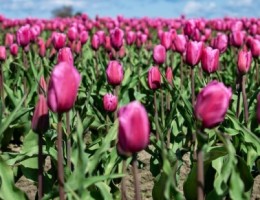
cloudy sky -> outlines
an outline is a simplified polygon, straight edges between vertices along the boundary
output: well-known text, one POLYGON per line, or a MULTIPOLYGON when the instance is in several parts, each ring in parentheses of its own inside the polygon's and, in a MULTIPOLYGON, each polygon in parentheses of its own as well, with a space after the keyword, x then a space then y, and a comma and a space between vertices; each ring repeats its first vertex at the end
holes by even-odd
POLYGON ((56 8, 60 7, 64 5, 69 5, 73 6, 75 12, 79 11, 87 13, 91 17, 95 17, 97 14, 101 16, 109 16, 114 17, 121 14, 127 17, 140 17, 144 16, 155 17, 163 17, 167 18, 174 17, 178 17, 182 14, 184 14, 188 17, 203 17, 210 18, 227 16, 244 17, 260 17, 260 0, 0 0, 0 13, 9 18, 22 18, 30 16, 33 17, 48 18, 52 17, 51 11, 56 8))

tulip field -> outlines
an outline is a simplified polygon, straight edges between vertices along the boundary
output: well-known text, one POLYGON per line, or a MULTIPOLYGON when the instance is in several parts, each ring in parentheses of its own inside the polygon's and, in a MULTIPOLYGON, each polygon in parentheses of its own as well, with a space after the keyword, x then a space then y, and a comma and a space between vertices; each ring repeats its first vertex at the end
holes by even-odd
POLYGON ((98 200, 134 199, 175 200, 235 200, 260 199, 260 74, 259 70, 260 44, 260 20, 256 18, 188 19, 183 16, 174 19, 154 18, 97 17, 93 19, 84 14, 69 18, 39 19, 35 18, 17 19, 10 19, 0 16, 0 199, 7 200, 39 199, 98 200), (28 193, 28 187, 34 188, 28 193))

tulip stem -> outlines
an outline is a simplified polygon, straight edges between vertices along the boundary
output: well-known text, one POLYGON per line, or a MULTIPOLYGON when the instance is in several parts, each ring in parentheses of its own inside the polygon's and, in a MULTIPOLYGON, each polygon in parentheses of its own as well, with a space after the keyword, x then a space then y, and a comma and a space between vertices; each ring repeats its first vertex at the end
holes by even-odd
MULTIPOLYGON (((126 180, 125 176, 124 176, 121 181, 121 192, 122 200, 127 200, 127 197, 126 190, 127 192, 126 187, 126 180)), ((125 159, 123 160, 122 173, 125 174, 126 172, 126 161, 125 159)))
POLYGON ((106 116, 106 131, 108 135, 109 129, 109 116, 107 111, 106 116))
POLYGON ((66 121, 67 137, 67 166, 69 169, 70 171, 71 169, 71 140, 70 136, 71 132, 70 127, 70 119, 69 110, 66 114, 66 121))
POLYGON ((161 99, 161 117, 163 125, 164 127, 165 123, 165 119, 164 121, 165 117, 164 112, 165 114, 164 105, 164 97, 163 90, 162 88, 160 93, 161 99))
POLYGON ((190 69, 191 83, 191 87, 192 101, 192 105, 194 108, 195 102, 195 84, 194 73, 194 69, 192 66, 190 69))
POLYGON ((259 59, 255 58, 255 62, 256 74, 256 80, 258 86, 259 84, 259 69, 258 60, 259 59))
MULTIPOLYGON (((154 103, 155 117, 156 122, 158 122, 158 113, 157 104, 156 93, 154 90, 154 103)), ((156 127, 156 139, 159 140, 159 136, 157 128, 157 125, 156 127)))
MULTIPOLYGON (((115 86, 114 90, 114 94, 118 99, 119 87, 120 86, 115 86)), ((116 111, 114 113, 114 120, 118 119, 117 118, 117 108, 116 111)))
POLYGON ((3 68, 1 60, 0 63, 0 86, 1 94, 2 108, 2 113, 4 113, 5 107, 4 92, 4 79, 3 68))
POLYGON ((182 92, 183 84, 183 58, 181 54, 181 58, 180 69, 180 89, 182 92))
POLYGON ((243 75, 242 80, 242 94, 243 98, 244 110, 245 123, 247 127, 248 119, 248 105, 246 91, 245 85, 246 83, 246 77, 247 76, 243 75))
POLYGON ((99 76, 98 62, 98 55, 96 50, 95 53, 95 64, 96 76, 96 80, 98 80, 99 76))
MULTIPOLYGON (((168 114, 170 111, 170 94, 171 93, 167 92, 166 97, 166 108, 168 114)), ((167 132, 167 147, 169 150, 170 146, 171 134, 171 128, 169 128, 167 132)))
POLYGON ((240 110, 240 101, 241 97, 240 99, 241 94, 240 96, 241 92, 241 85, 242 79, 241 75, 238 75, 237 80, 238 78, 237 83, 237 88, 238 92, 237 97, 237 104, 236 113, 236 117, 239 118, 240 110))
POLYGON ((133 155, 132 167, 133 169, 134 182, 135 192, 135 200, 141 200, 140 184, 139 178, 138 175, 138 168, 137 155, 133 155))
POLYGON ((59 194, 60 200, 64 200, 65 199, 64 194, 64 173, 63 160, 63 156, 62 139, 62 114, 59 113, 58 115, 58 119, 57 134, 58 152, 58 178, 59 190, 59 194))
MULTIPOLYGON (((28 62, 26 53, 24 49, 23 49, 22 53, 23 51, 23 59, 24 69, 27 70, 28 68, 28 62)), ((24 76, 23 81, 24 91, 24 95, 28 93, 27 85, 26 76, 24 76)), ((24 102, 24 105, 26 108, 27 104, 26 99, 24 102)))
POLYGON ((197 151, 197 200, 203 200, 204 198, 204 171, 203 156, 203 152, 202 147, 199 147, 197 151))
POLYGON ((43 188, 43 153, 42 149, 43 145, 43 135, 41 131, 38 134, 38 199, 41 200, 43 196, 44 191, 43 188))

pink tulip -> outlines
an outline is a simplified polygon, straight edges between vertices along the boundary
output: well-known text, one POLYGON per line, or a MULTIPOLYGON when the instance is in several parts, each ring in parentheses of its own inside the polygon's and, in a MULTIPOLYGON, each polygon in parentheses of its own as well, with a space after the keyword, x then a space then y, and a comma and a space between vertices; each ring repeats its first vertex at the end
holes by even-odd
POLYGON ((77 40, 76 45, 74 49, 74 51, 76 54, 80 54, 82 49, 82 46, 80 41, 78 41, 77 40))
POLYGON ((223 83, 216 81, 212 81, 202 89, 199 93, 197 97, 197 100, 194 108, 194 112, 197 119, 198 120, 202 122, 202 126, 205 128, 212 128, 218 125, 223 121, 224 121, 225 115, 228 109, 232 94, 232 92, 231 88, 227 88, 223 83))
POLYGON ((41 94, 45 94, 47 91, 47 85, 45 80, 43 76, 42 75, 39 82, 38 93, 41 94))
POLYGON ((68 30, 67 35, 69 40, 72 42, 76 40, 78 36, 78 32, 76 27, 70 27, 68 30))
POLYGON ((81 78, 79 73, 75 67, 70 65, 66 62, 61 62, 55 66, 52 72, 50 77, 47 95, 47 100, 49 108, 54 112, 61 113, 63 113, 69 111, 73 106, 76 100, 78 87, 79 87, 81 78))
POLYGON ((112 48, 111 45, 111 41, 109 36, 106 36, 105 41, 105 48, 107 52, 110 52, 112 48))
POLYGON ((14 45, 13 43, 10 47, 10 52, 12 56, 16 57, 18 54, 19 46, 18 45, 14 43, 14 45))
POLYGON ((171 67, 167 67, 165 75, 167 80, 171 86, 172 84, 173 86, 173 75, 172 68, 171 67))
POLYGON ((74 65, 74 61, 72 52, 70 48, 69 47, 65 47, 61 49, 60 49, 58 53, 58 58, 57 62, 59 63, 64 62, 66 62, 72 66, 74 65))
POLYGON ((249 71, 252 61, 252 55, 251 51, 241 50, 240 52, 239 50, 238 57, 237 66, 239 73, 243 75, 244 74, 245 74, 249 71))
POLYGON ((176 51, 181 54, 183 54, 184 53, 186 49, 187 39, 185 35, 176 35, 173 40, 174 48, 175 46, 175 51, 176 51))
POLYGON ((190 41, 187 43, 186 52, 186 59, 185 59, 187 64, 188 64, 192 67, 193 67, 199 63, 201 58, 202 48, 203 48, 203 44, 202 42, 190 41))
POLYGON ((148 72, 148 85, 150 89, 154 90, 160 88, 161 84, 161 74, 159 68, 156 66, 152 67, 151 67, 148 72))
POLYGON ((0 46, 0 61, 5 61, 6 59, 6 50, 5 46, 0 46))
POLYGON ((106 94, 105 96, 104 94, 103 101, 103 106, 106 111, 113 112, 117 109, 118 101, 117 97, 112 94, 106 94))
POLYGON ((131 45, 135 43, 136 39, 136 33, 132 31, 130 31, 126 33, 126 43, 129 45, 131 45))
POLYGON ((110 35, 111 39, 111 44, 113 48, 117 51, 120 50, 120 49, 123 44, 124 33, 123 30, 119 29, 120 28, 115 28, 115 29, 111 31, 110 35))
POLYGON ((94 34, 91 41, 91 46, 94 51, 97 51, 98 50, 100 45, 100 41, 98 35, 94 34))
POLYGON ((45 98, 43 94, 40 94, 39 97, 39 99, 37 103, 33 114, 32 123, 32 130, 36 133, 44 133, 48 130, 49 126, 49 116, 47 103, 45 98))
POLYGON ((184 34, 188 36, 188 37, 192 37, 194 33, 196 28, 196 24, 194 20, 189 20, 187 21, 186 22, 184 28, 184 34))
POLYGON ((5 37, 5 45, 6 47, 10 47, 11 45, 12 43, 13 45, 14 39, 14 35, 9 33, 7 33, 5 37))
POLYGON ((87 31, 82 31, 80 34, 80 40, 82 45, 84 45, 87 41, 89 36, 87 31))
POLYGON ((217 49, 212 49, 211 47, 207 47, 202 50, 201 63, 201 65, 203 70, 208 73, 212 73, 216 71, 217 71, 219 64, 219 50, 217 49))
POLYGON ((62 33, 56 33, 53 35, 52 42, 54 47, 57 51, 62 48, 65 47, 66 43, 66 35, 62 33))
POLYGON ((161 45, 163 45, 167 51, 168 50, 169 50, 172 44, 172 36, 171 32, 163 32, 161 36, 160 42, 161 40, 161 45))
POLYGON ((105 42, 106 35, 104 31, 100 30, 96 32, 96 36, 97 34, 99 38, 100 45, 103 45, 105 42))
POLYGON ((108 68, 107 66, 106 73, 108 83, 114 86, 120 85, 124 77, 124 74, 122 65, 117 61, 109 61, 108 68))
POLYGON ((260 55, 260 41, 255 39, 251 41, 251 46, 250 44, 252 55, 253 57, 258 58, 260 55))
POLYGON ((148 146, 149 142, 150 132, 150 125, 147 112, 142 104, 137 101, 133 101, 125 106, 121 107, 118 112, 119 127, 118 130, 118 142, 117 147, 119 154, 126 156, 129 156, 140 151, 144 149, 148 146))
POLYGON ((17 41, 18 45, 23 47, 23 48, 27 46, 30 42, 31 38, 30 27, 29 25, 24 25, 26 26, 22 26, 17 32, 17 41))
POLYGON ((228 39, 227 35, 220 33, 219 33, 216 38, 215 38, 213 43, 213 47, 219 50, 221 54, 225 52, 228 46, 228 39))
POLYGON ((232 45, 236 47, 241 47, 243 45, 245 37, 245 33, 242 31, 234 31, 236 32, 232 32, 232 34, 230 36, 230 41, 231 45, 232 45))
POLYGON ((164 46, 162 45, 156 45, 153 50, 153 58, 155 63, 161 65, 159 64, 163 64, 165 62, 166 58, 166 50, 164 46))
POLYGON ((38 45, 39 51, 40 58, 41 56, 42 58, 45 57, 46 53, 46 47, 44 42, 42 42, 38 45))

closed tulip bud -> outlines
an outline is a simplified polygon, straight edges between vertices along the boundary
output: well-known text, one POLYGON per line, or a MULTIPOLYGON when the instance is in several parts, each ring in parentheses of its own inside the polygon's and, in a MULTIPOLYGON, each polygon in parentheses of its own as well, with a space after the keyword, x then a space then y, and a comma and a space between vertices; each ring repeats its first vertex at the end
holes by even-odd
POLYGON ((186 52, 186 59, 185 59, 187 64, 188 64, 192 67, 193 67, 199 63, 201 58, 202 48, 203 48, 203 44, 202 42, 190 41, 187 43, 186 52))
POLYGON ((166 50, 164 46, 162 45, 156 45, 153 50, 153 58, 155 63, 161 65, 159 64, 163 64, 165 62, 166 58, 166 50))
POLYGON ((171 67, 167 67, 165 75, 167 80, 171 86, 172 84, 173 86, 173 75, 172 68, 171 67))
POLYGON ((100 45, 103 45, 105 43, 106 35, 104 31, 100 30, 96 32, 96 36, 97 34, 99 38, 100 45))
POLYGON ((73 106, 76 100, 78 87, 79 87, 81 78, 79 73, 75 67, 70 65, 66 62, 61 62, 55 66, 52 72, 50 77, 47 95, 47 100, 49 108, 54 112, 61 113, 63 113, 69 111, 73 106))
POLYGON ((123 70, 123 68, 121 64, 117 61, 110 61, 106 70, 106 74, 108 83, 114 86, 120 85, 124 77, 123 70))
POLYGON ((66 41, 66 35, 62 33, 56 33, 53 35, 52 42, 54 47, 57 51, 62 48, 65 47, 66 41))
POLYGON ((213 47, 219 50, 221 54, 225 52, 228 46, 228 38, 226 34, 219 33, 221 34, 218 34, 216 38, 215 38, 213 43, 213 47))
POLYGON ((10 47, 11 45, 12 43, 13 45, 14 38, 13 34, 7 33, 5 37, 5 45, 6 47, 10 47))
POLYGON ((0 61, 5 61, 6 59, 6 50, 5 46, 0 46, 0 61))
POLYGON ((38 93, 41 94, 45 94, 47 91, 47 85, 45 80, 43 76, 42 75, 39 82, 38 93))
POLYGON ((111 39, 111 44, 113 48, 117 51, 119 51, 123 44, 124 32, 120 29, 119 28, 115 28, 115 29, 111 31, 110 35, 111 39))
POLYGON ((22 26, 17 32, 17 41, 18 45, 23 47, 23 48, 27 46, 30 42, 31 38, 30 27, 29 25, 24 25, 26 26, 22 26))
POLYGON ((161 87, 161 74, 159 68, 156 66, 152 67, 151 67, 148 72, 148 84, 149 88, 153 90, 157 89, 161 87))
POLYGON ((257 117, 256 115, 258 123, 260 124, 260 92, 257 97, 257 112, 256 110, 257 117))
POLYGON ((35 108, 32 120, 32 130, 36 133, 44 133, 48 130, 49 126, 49 119, 48 108, 46 100, 43 94, 39 95, 39 99, 35 108))
POLYGON ((241 50, 238 54, 238 59, 237 64, 238 70, 241 75, 245 74, 249 71, 252 61, 252 55, 251 51, 241 50))
POLYGON ((118 54, 118 55, 120 59, 124 58, 126 53, 125 50, 124 46, 122 46, 119 51, 118 54))
POLYGON ((136 39, 136 33, 132 31, 130 31, 126 33, 126 41, 127 45, 131 45, 135 43, 136 39))
POLYGON ((39 36, 41 31, 39 26, 37 25, 36 25, 30 28, 30 39, 32 42, 36 41, 37 37, 39 36))
POLYGON ((216 71, 217 71, 219 64, 219 50, 217 49, 212 49, 211 47, 207 47, 202 50, 201 63, 201 65, 203 70, 208 73, 212 73, 216 71))
POLYGON ((100 43, 98 35, 94 34, 91 41, 91 46, 94 51, 97 51, 99 49, 100 43))
POLYGON ((196 24, 194 20, 189 20, 185 23, 184 30, 184 34, 188 36, 188 37, 192 37, 192 36, 194 33, 196 28, 196 24))
POLYGON ((66 62, 72 66, 74 65, 73 55, 71 49, 68 47, 63 47, 65 48, 60 49, 58 53, 58 63, 65 62, 66 62))
POLYGON ((150 125, 147 112, 142 104, 141 104, 137 101, 133 101, 125 106, 121 107, 118 112, 118 119, 119 123, 118 132, 118 142, 117 147, 119 154, 126 156, 130 156, 134 153, 136 153, 144 149, 148 146, 149 142, 150 132, 150 125))
POLYGON ((82 49, 82 46, 80 41, 77 41, 76 45, 74 50, 76 54, 80 54, 82 49))
POLYGON ((111 45, 111 41, 109 36, 106 36, 105 41, 105 48, 107 52, 110 52, 112 48, 111 45))
POLYGON ((234 31, 236 32, 232 32, 232 34, 230 36, 230 41, 231 45, 233 45, 235 47, 241 47, 243 45, 245 37, 245 33, 242 31, 234 31))
POLYGON ((168 50, 169 50, 171 46, 172 42, 172 36, 171 32, 163 32, 161 36, 161 40, 159 41, 161 41, 161 45, 163 45, 167 51, 168 50))
POLYGON ((176 35, 173 40, 174 47, 175 51, 176 51, 181 54, 183 54, 186 50, 187 39, 185 35, 176 35))
POLYGON ((14 43, 14 45, 13 43, 10 47, 10 52, 12 56, 16 57, 18 55, 18 51, 19 49, 18 45, 14 43))
POLYGON ((223 83, 216 81, 212 81, 201 90, 198 95, 194 109, 195 117, 196 115, 197 120, 201 121, 202 123, 203 128, 213 128, 223 122, 227 111, 228 109, 232 94, 232 92, 231 88, 227 88, 223 83))
POLYGON ((80 41, 83 46, 87 41, 89 36, 87 31, 82 31, 80 34, 80 41))
POLYGON ((117 97, 112 94, 106 94, 105 96, 104 94, 103 101, 103 106, 106 111, 113 112, 117 109, 118 101, 117 97))
POLYGON ((40 58, 41 56, 42 58, 45 57, 46 53, 46 48, 45 43, 41 43, 38 45, 39 51, 40 58))
POLYGON ((258 58, 260 55, 260 41, 255 39, 253 40, 252 40, 251 44, 250 48, 251 47, 252 56, 255 58, 258 58))
POLYGON ((68 30, 67 35, 69 40, 72 42, 77 39, 78 35, 78 32, 76 27, 70 27, 68 30))

